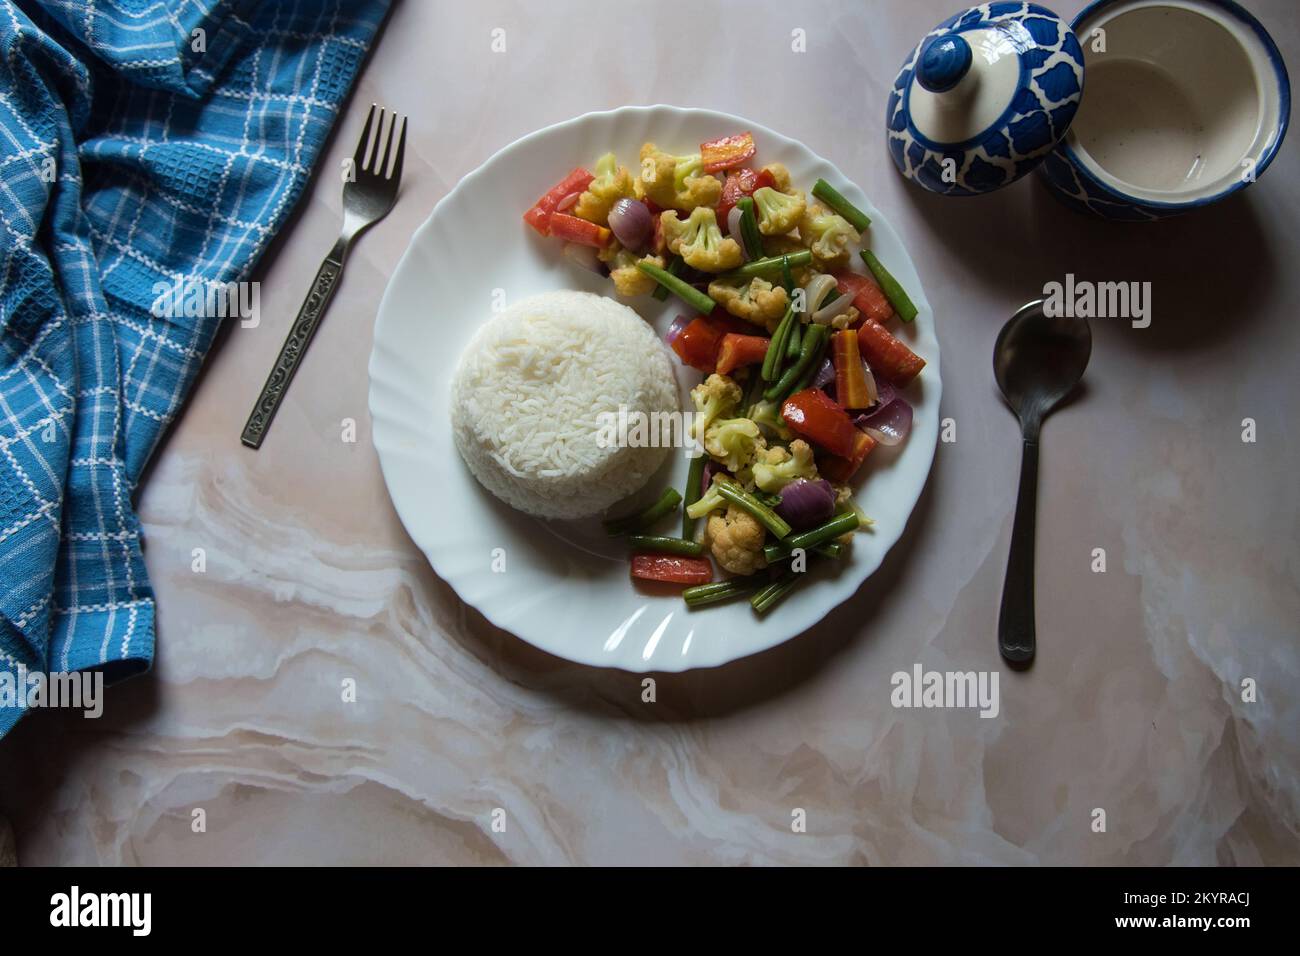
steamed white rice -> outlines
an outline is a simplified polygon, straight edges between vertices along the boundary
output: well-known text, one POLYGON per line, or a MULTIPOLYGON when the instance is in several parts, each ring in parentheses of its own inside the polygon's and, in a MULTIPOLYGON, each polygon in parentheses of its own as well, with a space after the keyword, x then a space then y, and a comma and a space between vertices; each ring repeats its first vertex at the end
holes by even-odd
POLYGON ((456 445, 473 474, 492 494, 521 511, 547 518, 574 518, 596 514, 641 488, 662 463, 669 449, 661 447, 602 447, 598 437, 603 411, 618 416, 621 407, 647 415, 679 409, 670 357, 652 329, 629 307, 589 292, 559 291, 532 296, 506 309, 484 324, 464 351, 452 381, 451 415, 456 445))

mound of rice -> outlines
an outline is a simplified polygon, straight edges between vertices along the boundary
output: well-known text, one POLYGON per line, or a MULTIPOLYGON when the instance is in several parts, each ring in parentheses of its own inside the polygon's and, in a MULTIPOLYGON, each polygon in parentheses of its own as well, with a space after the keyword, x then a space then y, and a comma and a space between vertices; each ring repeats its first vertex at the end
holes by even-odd
POLYGON ((524 512, 546 518, 575 518, 596 514, 641 488, 663 461, 669 449, 661 447, 602 447, 598 437, 603 411, 618 416, 620 407, 647 414, 678 411, 677 392, 668 353, 651 328, 629 307, 588 292, 558 291, 532 296, 506 309, 483 325, 462 354, 452 382, 451 414, 456 445, 474 476, 499 499, 524 512))

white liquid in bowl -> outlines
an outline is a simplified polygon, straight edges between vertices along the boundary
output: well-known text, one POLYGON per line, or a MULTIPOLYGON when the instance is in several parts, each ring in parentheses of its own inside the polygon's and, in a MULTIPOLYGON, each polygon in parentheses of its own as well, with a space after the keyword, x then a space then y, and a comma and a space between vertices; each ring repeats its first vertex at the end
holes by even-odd
POLYGON ((1077 27, 1085 51, 1086 77, 1083 101, 1067 140, 1081 162, 1105 181, 1134 196, 1169 202, 1186 201, 1218 193, 1242 176, 1244 159, 1259 153, 1269 136, 1258 70, 1262 68, 1248 51, 1255 38, 1216 9, 1192 0, 1166 0, 1104 8, 1096 20, 1077 27), (1094 49, 1094 27, 1105 30, 1105 51, 1094 49))

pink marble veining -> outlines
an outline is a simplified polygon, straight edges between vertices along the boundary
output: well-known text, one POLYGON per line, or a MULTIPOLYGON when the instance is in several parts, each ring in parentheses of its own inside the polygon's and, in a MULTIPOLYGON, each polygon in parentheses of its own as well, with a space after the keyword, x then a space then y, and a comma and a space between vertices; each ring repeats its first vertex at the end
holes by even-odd
MULTIPOLYGON (((139 504, 160 612, 156 671, 112 690, 101 721, 39 712, 0 743, 0 803, 23 863, 944 863, 1268 864, 1300 862, 1300 584, 1300 438, 1297 434, 1300 276, 1292 266, 1300 211, 1300 159, 1291 141, 1256 188, 1195 216, 1136 228, 1083 219, 1059 206, 1033 178, 990 197, 947 201, 903 183, 886 156, 882 128, 887 88, 912 43, 956 7, 945 0, 796 4, 754 0, 723 43, 634 10, 603 18, 604 40, 578 57, 556 4, 408 2, 396 9, 292 229, 264 265, 260 327, 231 330, 156 462, 139 504), (535 128, 593 109, 653 101, 731 110, 804 140, 862 185, 908 243, 934 307, 943 351, 944 414, 956 422, 902 542, 858 595, 811 632, 769 653, 714 671, 659 677, 656 704, 642 704, 640 677, 567 665, 493 629, 432 574, 397 522, 368 439, 366 360, 379 295, 408 238, 442 194, 496 150, 535 128), (993 635, 1015 494, 1019 435, 991 380, 992 340, 1009 314, 1063 276, 1153 282, 1152 327, 1098 319, 1086 392, 1044 426, 1037 576, 1040 658, 1031 673, 1001 672, 1000 714, 893 708, 890 675, 903 669, 1001 670, 993 635), (405 187, 394 213, 358 244, 336 299, 262 451, 239 446, 243 418, 340 218, 339 168, 373 99, 412 114, 405 187), (1256 420, 1257 441, 1241 441, 1242 419, 1256 420), (807 53, 790 50, 794 29, 806 30, 807 53), (1092 571, 1094 548, 1106 549, 1107 572, 1092 571), (357 703, 341 701, 346 678, 356 680, 357 703)), ((1300 63, 1300 11, 1288 0, 1249 1, 1293 63, 1300 63)), ((725 17, 721 3, 696 0, 700 23, 725 17)), ((1052 4, 1071 17, 1081 0, 1052 4)))

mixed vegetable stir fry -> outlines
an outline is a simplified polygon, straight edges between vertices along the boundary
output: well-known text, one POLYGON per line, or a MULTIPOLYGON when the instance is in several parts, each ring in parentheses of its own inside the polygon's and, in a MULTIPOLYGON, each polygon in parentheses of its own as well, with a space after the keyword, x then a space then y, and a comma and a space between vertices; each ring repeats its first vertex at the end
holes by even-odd
POLYGON ((678 296, 694 313, 678 317, 665 338, 684 364, 708 376, 690 392, 695 408, 693 437, 704 453, 693 459, 685 490, 668 489, 650 508, 605 524, 610 534, 625 536, 634 553, 630 573, 637 579, 685 585, 684 600, 693 608, 747 595, 757 613, 769 611, 796 585, 810 560, 840 561, 848 554, 854 532, 871 524, 852 502, 852 483, 873 447, 902 443, 911 427, 912 407, 899 392, 915 379, 926 363, 886 327, 896 319, 910 323, 918 312, 905 291, 869 248, 858 248, 867 271, 854 272, 851 262, 871 219, 822 179, 808 195, 793 186, 788 170, 778 162, 755 168, 756 144, 748 131, 702 144, 698 153, 673 156, 646 142, 635 172, 620 165, 612 152, 597 159, 592 172, 576 168, 528 210, 523 219, 539 233, 566 241, 565 255, 611 279, 619 296, 678 296), (682 507, 681 536, 649 533, 682 507), (713 560, 732 577, 714 583, 713 560))

